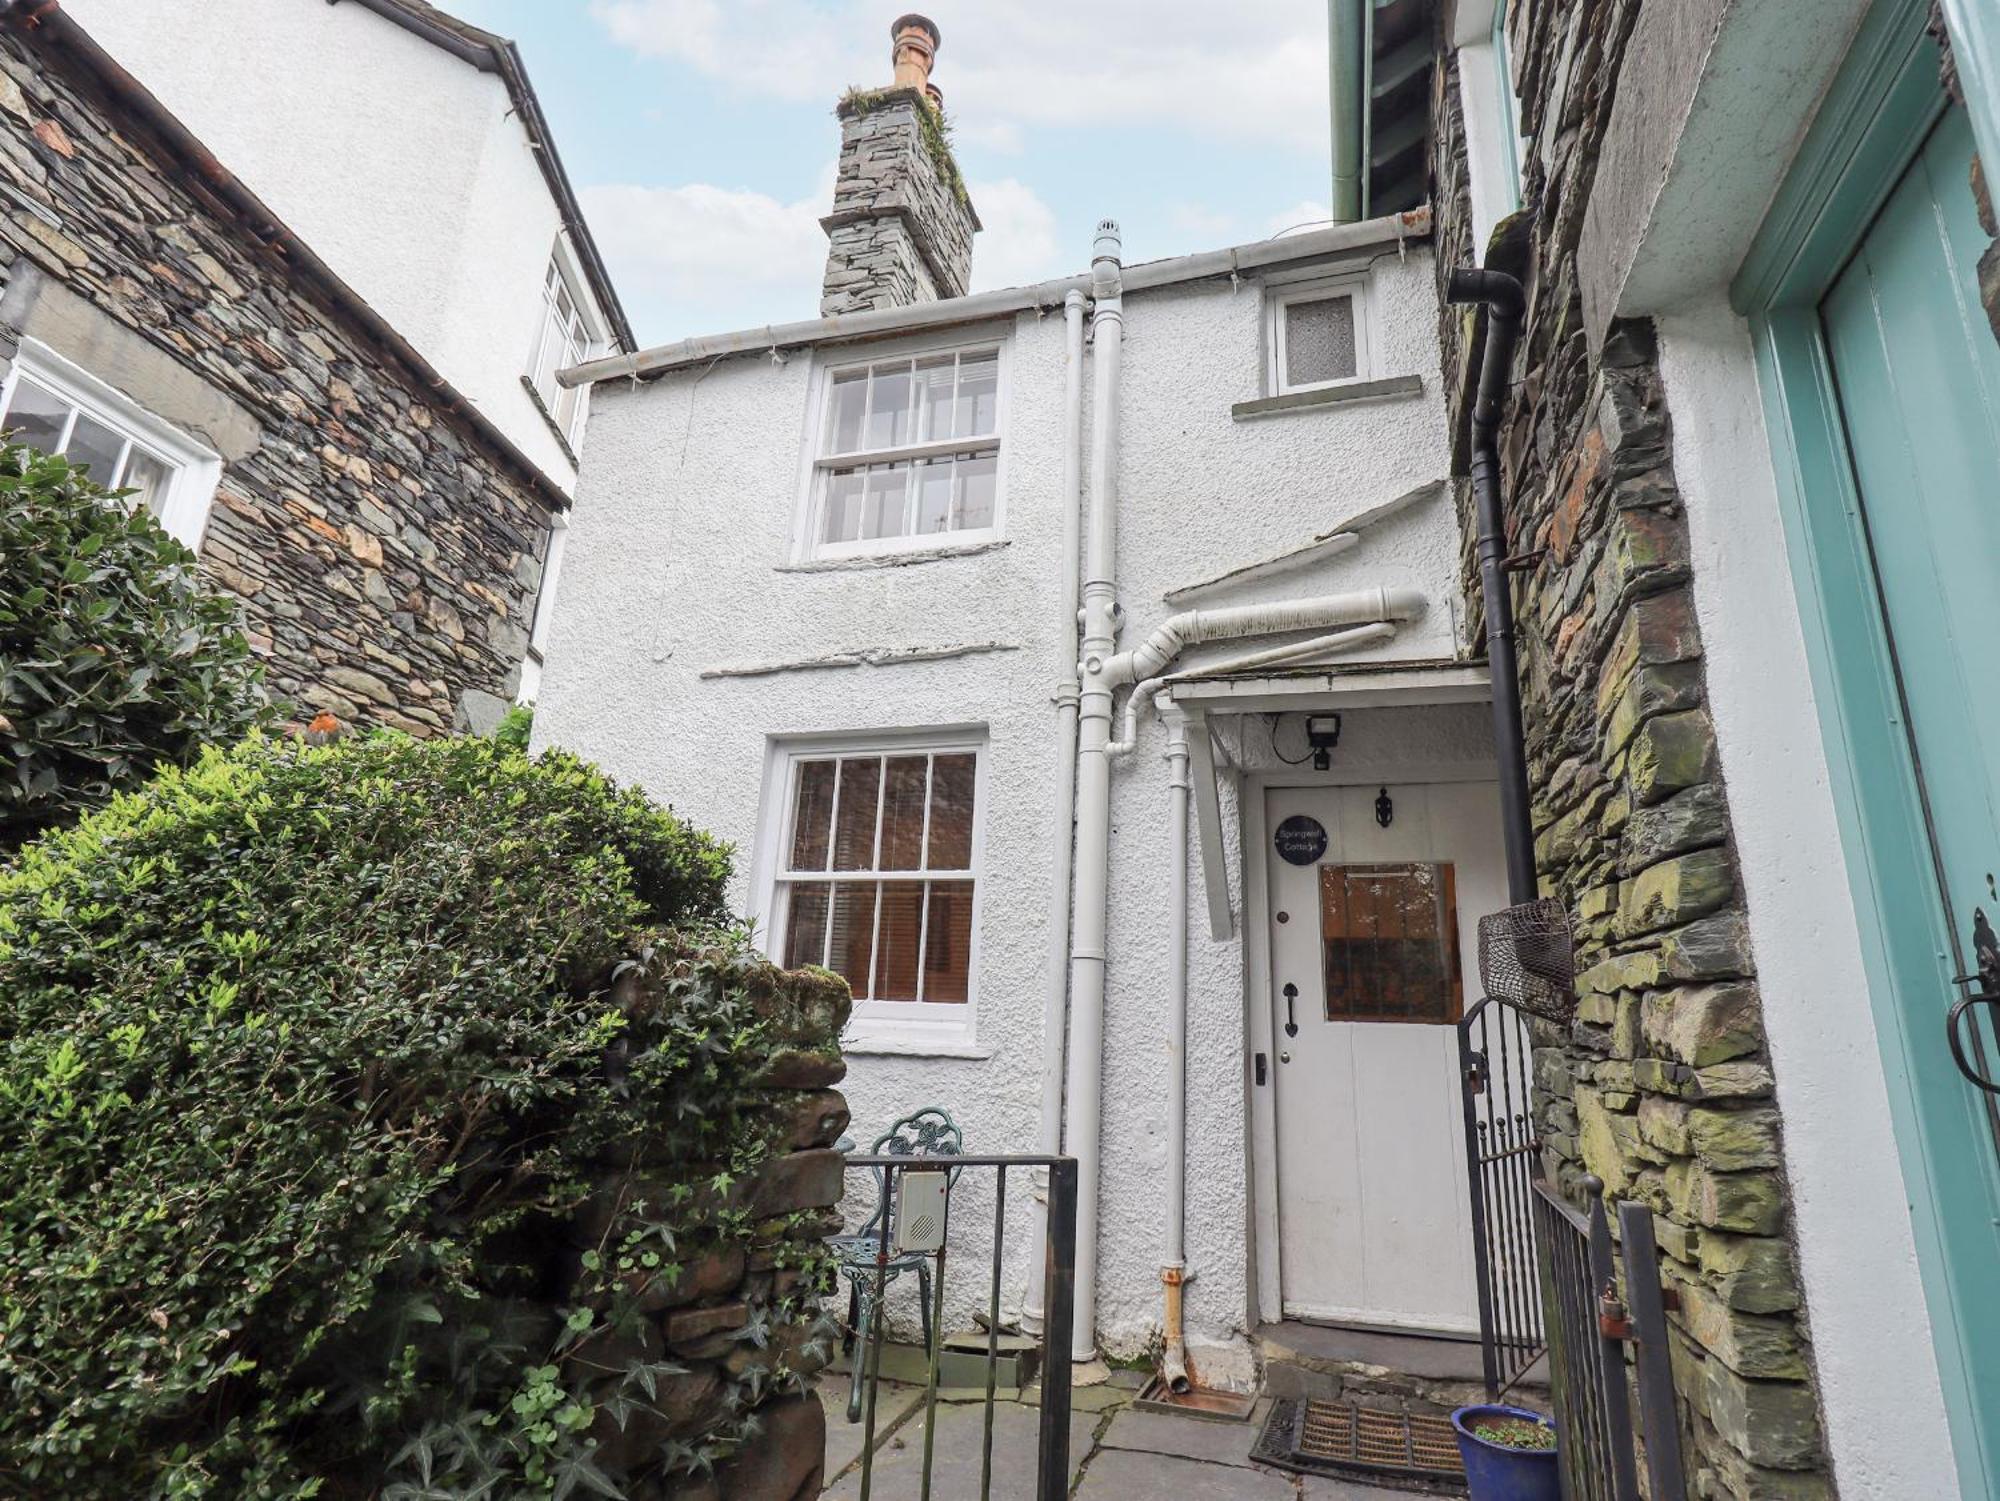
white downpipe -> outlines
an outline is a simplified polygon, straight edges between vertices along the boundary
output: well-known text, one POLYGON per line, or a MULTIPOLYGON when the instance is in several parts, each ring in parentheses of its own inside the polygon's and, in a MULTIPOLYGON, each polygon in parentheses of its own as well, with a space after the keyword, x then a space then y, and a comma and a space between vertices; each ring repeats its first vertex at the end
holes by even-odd
MULTIPOLYGON (((1080 290, 1071 289, 1065 297, 1065 396, 1062 469, 1063 539, 1060 616, 1061 663, 1054 693, 1057 738, 1055 820, 1050 900, 1046 920, 1048 947, 1043 1023, 1041 1095, 1037 1151, 1050 1157, 1061 1152, 1062 1135, 1078 721, 1079 581, 1081 562, 1083 340, 1086 299, 1080 290)), ((1020 1322, 1025 1333, 1039 1334, 1043 1328, 1046 1258, 1033 1254, 1020 1322)), ((1042 1245, 1046 1220, 1046 1171, 1038 1173, 1031 1205, 1032 1245, 1042 1245)))
POLYGON ((1091 507, 1082 602, 1082 651, 1076 803, 1075 902, 1070 954, 1070 1034, 1067 1067, 1067 1153, 1078 1161, 1073 1355, 1080 1363, 1095 1358, 1105 947, 1108 912, 1109 782, 1113 684, 1106 671, 1116 643, 1117 615, 1115 582, 1120 381, 1123 323, 1120 239, 1115 221, 1101 222, 1093 248, 1093 375, 1090 462, 1091 507))
POLYGON ((1189 757, 1186 718, 1177 708, 1168 707, 1169 816, 1168 853, 1169 968, 1167 1046, 1167 1189, 1165 1255, 1162 1268, 1166 1310, 1162 1377, 1171 1392, 1186 1392, 1191 1383, 1187 1366, 1184 1331, 1185 1241, 1186 1088, 1185 1069, 1188 1011, 1188 849, 1189 757))
MULTIPOLYGON (((1091 495, 1083 588, 1074 865, 1074 908, 1070 945, 1070 1011, 1064 1151, 1077 1160, 1076 1252, 1072 1354, 1078 1363, 1094 1360, 1100 1211, 1103 1042, 1109 883, 1110 777, 1115 689, 1157 676, 1184 649, 1207 641, 1412 619, 1424 612, 1425 598, 1418 590, 1380 588, 1252 606, 1188 611, 1169 618, 1135 651, 1114 655, 1118 625, 1116 562, 1123 316, 1119 233, 1114 221, 1101 222, 1093 248, 1093 384, 1089 475, 1091 495)), ((1178 1309, 1178 1282, 1169 1285, 1178 1309)))
MULTIPOLYGON (((1383 621, 1281 646, 1257 650, 1202 665, 1197 671, 1205 675, 1279 665, 1353 649, 1389 639, 1397 632, 1396 622, 1383 621)), ((1154 676, 1134 686, 1126 701, 1120 737, 1106 748, 1113 757, 1127 754, 1135 747, 1141 707, 1154 698, 1167 684, 1193 676, 1193 670, 1170 676, 1154 676)))

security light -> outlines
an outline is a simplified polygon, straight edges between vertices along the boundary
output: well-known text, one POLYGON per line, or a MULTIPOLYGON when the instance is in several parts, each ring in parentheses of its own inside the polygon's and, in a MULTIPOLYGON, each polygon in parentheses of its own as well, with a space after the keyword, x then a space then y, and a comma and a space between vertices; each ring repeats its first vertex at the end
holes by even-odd
POLYGON ((1306 724, 1314 770, 1325 771, 1330 769, 1332 751, 1338 744, 1341 731, 1341 716, 1337 714, 1307 716, 1306 724))

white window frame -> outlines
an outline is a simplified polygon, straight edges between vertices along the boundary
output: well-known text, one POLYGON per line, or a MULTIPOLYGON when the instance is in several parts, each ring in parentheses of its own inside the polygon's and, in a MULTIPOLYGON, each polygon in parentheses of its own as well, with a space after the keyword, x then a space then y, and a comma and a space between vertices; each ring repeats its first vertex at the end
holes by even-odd
POLYGON ((1475 244, 1485 244, 1498 221, 1520 208, 1522 164, 1530 145, 1519 135, 1519 102, 1513 87, 1510 50, 1505 27, 1511 0, 1461 0, 1453 21, 1453 38, 1458 50, 1460 86, 1475 244))
POLYGON ((192 550, 198 551, 222 472, 221 456, 37 339, 24 338, 0 388, 0 415, 11 411, 19 382, 24 376, 173 468, 159 516, 163 529, 192 550))
MULTIPOLYGON (((915 755, 971 755, 975 758, 971 850, 968 869, 949 873, 972 886, 966 1001, 946 1002, 856 1000, 843 1041, 849 1049, 966 1056, 976 1042, 980 984, 982 918, 986 902, 984 857, 990 745, 983 729, 943 728, 773 740, 759 831, 756 926, 764 932, 764 951, 781 962, 787 946, 790 905, 783 892, 796 878, 787 868, 792 843, 801 765, 811 761, 915 755)), ((828 884, 840 879, 936 880, 938 872, 863 871, 814 873, 828 884)))
POLYGON ((942 343, 931 341, 902 341, 816 362, 809 398, 801 490, 791 554, 793 563, 830 562, 909 554, 950 553, 988 545, 1004 537, 1011 400, 1011 339, 999 332, 987 336, 942 343), (976 355, 990 352, 996 355, 995 424, 991 435, 825 455, 820 452, 832 415, 834 385, 838 376, 878 365, 950 355, 976 355), (818 541, 827 477, 834 470, 867 464, 940 457, 982 448, 996 450, 992 520, 986 527, 831 543, 818 541))
POLYGON ((579 451, 589 404, 589 387, 575 387, 575 404, 566 425, 557 414, 564 392, 553 377, 562 370, 596 357, 610 346, 602 316, 582 274, 582 269, 565 235, 558 235, 543 271, 539 295, 539 314, 524 376, 550 424, 574 453, 579 451), (575 359, 558 359, 548 372, 550 389, 544 390, 539 378, 560 310, 551 292, 551 277, 559 278, 575 312, 584 339, 575 359))
POLYGON ((1269 357, 1266 375, 1269 396, 1328 389, 1373 379, 1370 278, 1364 274, 1269 285, 1266 294, 1266 345, 1269 357), (1355 372, 1351 375, 1318 382, 1290 383, 1287 379, 1286 310, 1293 305, 1338 297, 1351 299, 1355 347, 1355 372))

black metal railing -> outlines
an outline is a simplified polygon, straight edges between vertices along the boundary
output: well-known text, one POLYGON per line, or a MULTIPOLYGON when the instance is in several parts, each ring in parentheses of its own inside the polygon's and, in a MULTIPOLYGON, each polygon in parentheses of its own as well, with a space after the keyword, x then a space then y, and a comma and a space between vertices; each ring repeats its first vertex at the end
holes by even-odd
POLYGON ((1565 1501, 1639 1501, 1638 1454, 1642 1429, 1634 1424, 1631 1395, 1636 1376, 1651 1496, 1675 1499, 1686 1495, 1666 1324, 1669 1295, 1661 1288, 1651 1213, 1643 1204, 1628 1202, 1618 1205, 1626 1292, 1621 1299, 1611 1231, 1599 1179, 1581 1179, 1586 1208, 1577 1211, 1538 1170, 1531 1179, 1536 1237, 1541 1251, 1553 1403, 1560 1442, 1565 1501), (1626 1346, 1633 1349, 1633 1371, 1627 1372, 1626 1346))
POLYGON ((929 1258, 930 1303, 925 1321, 928 1376, 924 1393, 920 1499, 929 1501, 932 1492, 947 1263, 953 1201, 966 1173, 993 1173, 993 1218, 986 1317, 986 1376, 978 1498, 988 1501, 993 1487, 995 1414, 997 1409, 1003 1261, 1010 1170, 1047 1169, 1044 1309, 1039 1352, 1039 1404, 1035 1501, 1064 1501, 1070 1485, 1071 1363, 1076 1232, 1077 1166, 1075 1158, 1034 1155, 967 1155, 927 1156, 850 1154, 845 1162, 849 1172, 868 1171, 887 1208, 876 1228, 873 1296, 866 1300, 868 1335, 854 1354, 867 1351, 858 1501, 869 1501, 874 1475, 882 1352, 887 1331, 884 1311, 892 1258, 912 1254, 897 1251, 898 1207, 906 1176, 923 1173, 951 1174, 936 1250, 920 1253, 929 1258))
POLYGON ((1541 1151, 1532 1109, 1532 1043, 1526 1020, 1510 1006, 1482 998, 1458 1024, 1458 1045, 1484 1379, 1489 1400, 1496 1400, 1537 1366, 1546 1348, 1540 1277, 1537 1271, 1531 1181, 1541 1151))

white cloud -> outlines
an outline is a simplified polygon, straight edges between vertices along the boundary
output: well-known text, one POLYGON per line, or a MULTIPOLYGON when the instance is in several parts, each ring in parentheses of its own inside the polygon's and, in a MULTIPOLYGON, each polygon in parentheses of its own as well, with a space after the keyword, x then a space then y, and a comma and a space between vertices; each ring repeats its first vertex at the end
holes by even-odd
POLYGON ((642 338, 671 338, 728 330, 746 321, 740 309, 777 306, 791 309, 784 318, 814 317, 827 243, 818 222, 831 189, 789 204, 763 193, 696 183, 672 187, 618 184, 584 187, 578 196, 623 297, 647 329, 642 338))
MULTIPOLYGON (((578 194, 617 284, 649 343, 763 323, 815 317, 828 244, 818 221, 832 197, 834 164, 829 162, 811 196, 789 203, 759 192, 698 183, 669 187, 616 184, 585 187, 578 194)), ((1063 274, 1054 213, 1032 189, 1012 177, 967 184, 984 227, 974 243, 973 287, 983 289, 1023 284, 1063 274)))
MULTIPOLYGON (((989 133, 1039 125, 1175 125, 1253 141, 1309 141, 1325 132, 1326 50, 1324 0, 1236 0, 1230 6, 1149 0, 1085 0, 1057 9, 1040 0, 937 0, 927 8, 944 33, 936 77, 955 118, 989 133)), ((748 93, 801 102, 829 100, 851 84, 887 83, 889 63, 884 7, 865 0, 592 0, 591 13, 618 43, 642 54, 685 64, 748 93)))
POLYGON ((971 283, 972 291, 1019 285, 1058 276, 1066 269, 1058 252, 1055 214, 1032 189, 1014 178, 968 182, 968 190, 983 227, 975 239, 971 283))

